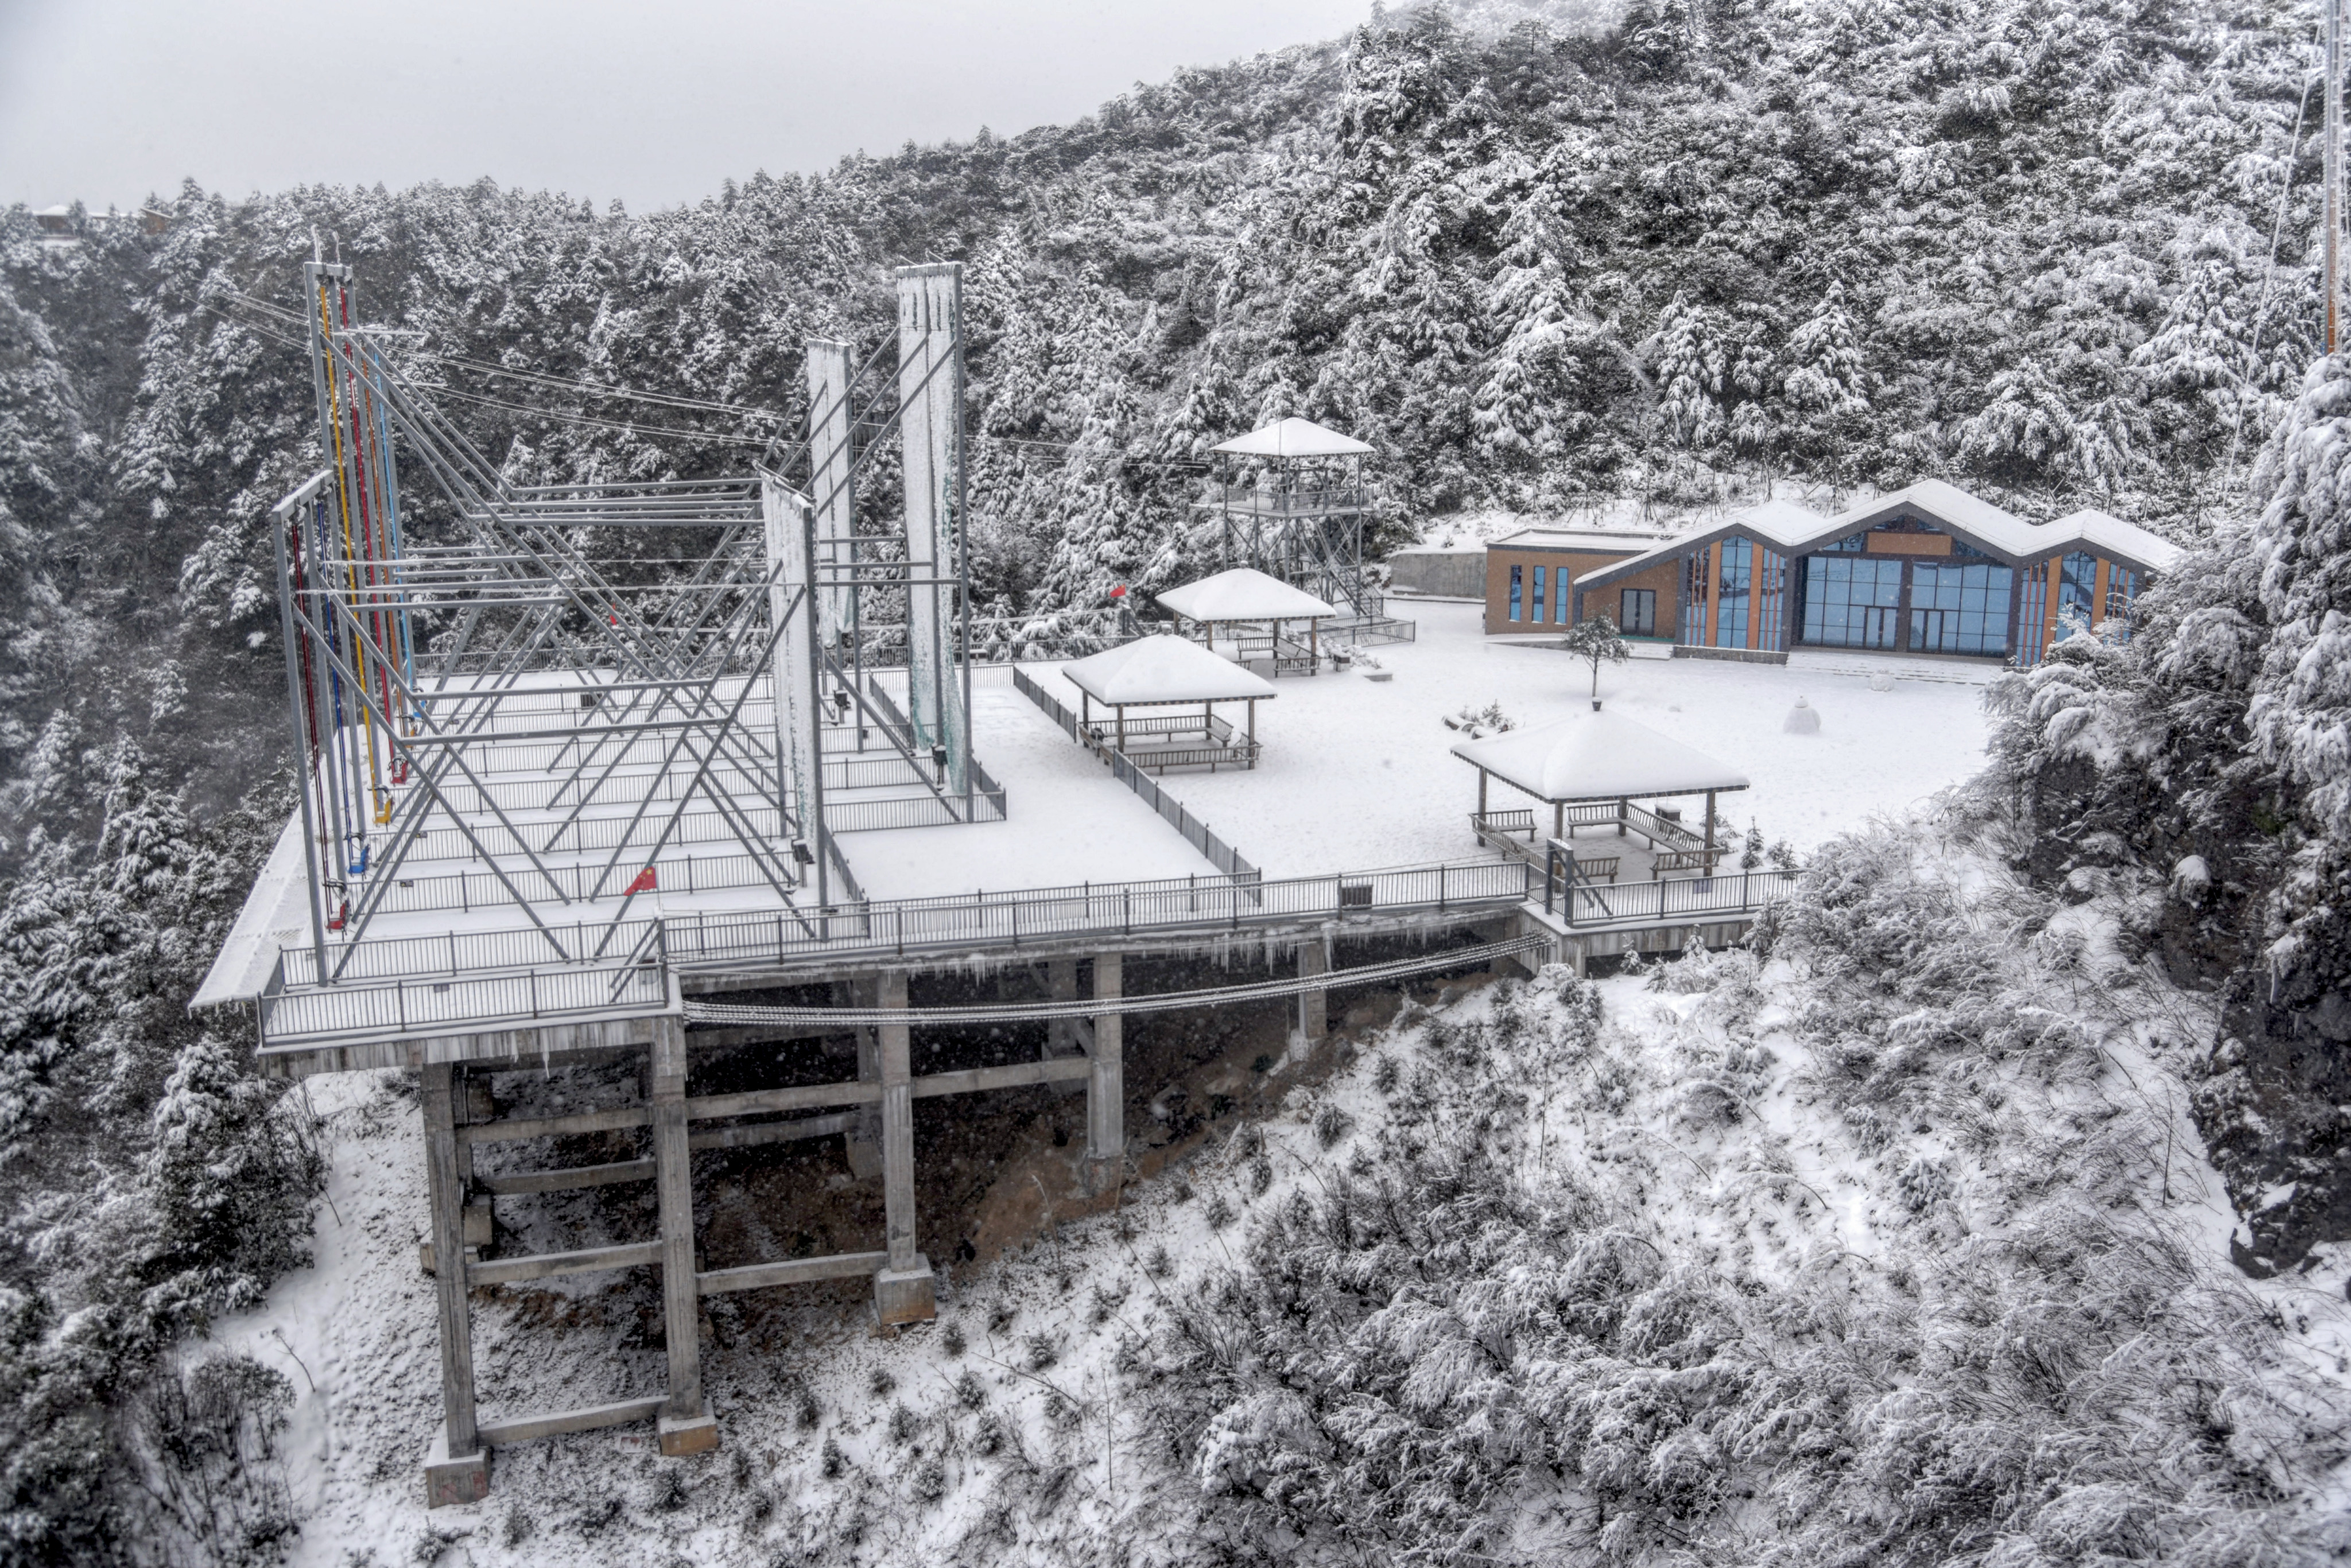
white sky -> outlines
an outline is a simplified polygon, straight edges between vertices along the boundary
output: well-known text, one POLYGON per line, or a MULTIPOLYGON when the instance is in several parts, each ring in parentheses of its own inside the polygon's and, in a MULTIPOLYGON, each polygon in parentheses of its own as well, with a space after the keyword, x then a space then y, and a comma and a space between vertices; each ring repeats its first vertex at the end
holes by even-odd
POLYGON ((684 0, 632 5, 622 0, 0 0, 0 202, 131 206, 190 177, 234 197, 311 182, 401 186, 429 179, 554 189, 639 210, 700 199, 730 175, 823 169, 850 152, 1070 121, 1140 81, 1293 44, 1338 37, 1369 16, 1369 0, 684 0))

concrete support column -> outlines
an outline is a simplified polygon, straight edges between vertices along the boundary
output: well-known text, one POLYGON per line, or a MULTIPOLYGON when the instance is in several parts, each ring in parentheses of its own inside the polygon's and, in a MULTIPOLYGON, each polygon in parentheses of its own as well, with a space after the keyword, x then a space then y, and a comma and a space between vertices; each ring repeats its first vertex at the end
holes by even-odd
POLYGON ((707 1451, 717 1446, 716 1427, 704 1400, 699 1364, 699 1292, 696 1279, 687 1110, 685 1103, 687 1067, 684 1029, 682 1019, 666 1017, 654 1019, 650 1081, 650 1105, 659 1218, 669 1393, 657 1424, 661 1453, 671 1457, 707 1451))
MULTIPOLYGON (((880 1025, 881 1132, 884 1191, 887 1263, 876 1278, 877 1313, 884 1325, 930 1320, 935 1316, 934 1279, 927 1260, 917 1250, 912 1113, 910 1026, 903 1023, 880 1025)), ((907 978, 904 973, 884 973, 880 979, 878 1005, 884 1009, 904 1009, 907 1004, 907 978)))
MULTIPOLYGON (((1050 999, 1056 1002, 1073 1001, 1079 998, 1078 960, 1074 957, 1047 959, 1046 967, 1050 999)), ((1046 1055, 1050 1058, 1075 1054, 1081 1048, 1075 1031, 1069 1027, 1069 1019, 1049 1019, 1046 1055)))
MULTIPOLYGON (((494 1233, 494 1208, 492 1197, 475 1190, 473 1145, 461 1140, 455 1143, 457 1181, 465 1200, 464 1260, 470 1262, 491 1254, 494 1233)), ((453 1117, 457 1128, 486 1123, 495 1118, 495 1109, 487 1076, 459 1065, 453 1068, 452 1091, 453 1117)))
POLYGON ((465 1196, 456 1135, 455 1071, 448 1063, 428 1064, 421 1071, 429 1229, 436 1260, 434 1271, 445 1423, 429 1445, 423 1467, 428 1507, 473 1504, 488 1493, 487 1461, 477 1432, 468 1302, 464 1255, 465 1196))
MULTIPOLYGON (((1123 1160, 1124 1151, 1123 1056, 1123 1014, 1105 1012, 1092 1016, 1091 1072, 1087 1082, 1088 1155, 1097 1166, 1123 1160)), ((1093 996, 1097 1000, 1123 996, 1123 956, 1113 953, 1098 955, 1092 963, 1093 996)), ((1105 1176, 1115 1180, 1115 1167, 1106 1173, 1098 1170, 1095 1186, 1103 1186, 1105 1176)))
MULTIPOLYGON (((1063 1058, 1092 1051, 1092 1037, 1085 1020, 1074 1018, 1057 1018, 1047 1020, 1046 1059, 1063 1058)), ((1055 1002, 1076 1001, 1080 998, 1078 958, 1071 957, 1047 959, 1049 998, 1055 1002)), ((1073 1081, 1061 1081, 1049 1085, 1049 1092, 1061 1098, 1081 1092, 1084 1086, 1073 1081)))
MULTIPOLYGON (((1327 1036, 1328 991, 1320 988, 1301 992, 1298 999, 1297 1028, 1309 1048, 1327 1036)), ((1318 938, 1301 945, 1298 950, 1299 973, 1302 979, 1329 973, 1330 962, 1325 944, 1318 938)))
MULTIPOLYGON (((854 1119, 845 1134, 846 1155, 852 1175, 858 1180, 869 1180, 882 1174, 882 1111, 876 1105, 860 1107, 852 1113, 854 1119)), ((872 1026, 857 1027, 857 1078, 862 1082, 879 1082, 882 1076, 880 1036, 872 1026)), ((874 981, 844 982, 847 1006, 873 1006, 878 993, 874 981)))

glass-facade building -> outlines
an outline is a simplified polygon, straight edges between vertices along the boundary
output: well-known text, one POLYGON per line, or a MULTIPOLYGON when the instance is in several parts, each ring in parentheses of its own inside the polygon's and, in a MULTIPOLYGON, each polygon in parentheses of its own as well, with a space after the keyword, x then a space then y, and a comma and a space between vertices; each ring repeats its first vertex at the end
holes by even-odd
POLYGON ((2116 643, 2128 639, 2139 590, 2177 555, 2173 546, 2116 519, 2087 512, 2052 525, 2030 526, 1947 486, 1925 485, 1938 505, 1909 504, 1907 491, 1840 528, 1825 517, 1812 530, 1802 509, 1781 505, 1765 529, 1730 524, 1578 579, 1575 604, 1553 612, 1554 624, 1579 615, 1618 614, 1636 591, 1661 596, 1643 619, 1685 646, 1762 655, 1801 647, 1995 659, 2031 666, 2066 636, 2088 632, 2116 643))

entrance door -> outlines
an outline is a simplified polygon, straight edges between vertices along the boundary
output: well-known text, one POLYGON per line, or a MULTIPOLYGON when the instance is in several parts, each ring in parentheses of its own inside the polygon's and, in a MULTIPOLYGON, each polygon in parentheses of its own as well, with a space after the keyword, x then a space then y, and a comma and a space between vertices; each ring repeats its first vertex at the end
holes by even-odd
POLYGON ((1851 645, 1876 650, 1892 651, 1896 648, 1899 625, 1899 608, 1892 605, 1858 607, 1861 623, 1859 639, 1851 645))

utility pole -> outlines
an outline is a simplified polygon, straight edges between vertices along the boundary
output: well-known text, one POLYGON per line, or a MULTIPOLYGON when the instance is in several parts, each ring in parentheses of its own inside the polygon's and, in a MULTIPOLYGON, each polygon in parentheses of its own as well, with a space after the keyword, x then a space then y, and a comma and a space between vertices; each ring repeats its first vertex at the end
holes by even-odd
POLYGON ((2340 322, 2344 170, 2343 165, 2343 68, 2341 53, 2342 0, 2326 0, 2325 58, 2325 350, 2330 356, 2337 351, 2340 322))

